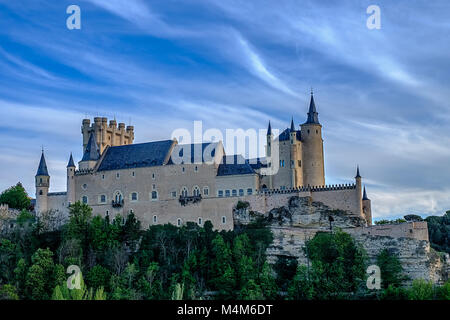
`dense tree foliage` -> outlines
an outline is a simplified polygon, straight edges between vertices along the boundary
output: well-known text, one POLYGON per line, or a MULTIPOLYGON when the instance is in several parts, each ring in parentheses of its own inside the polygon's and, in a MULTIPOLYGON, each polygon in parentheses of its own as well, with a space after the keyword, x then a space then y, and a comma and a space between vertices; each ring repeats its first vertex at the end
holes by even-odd
POLYGON ((433 248, 438 251, 446 252, 450 254, 450 211, 448 211, 442 216, 430 216, 425 219, 426 222, 427 220, 430 241, 433 248))
POLYGON ((11 187, 4 191, 0 195, 0 204, 8 204, 9 208, 21 210, 26 209, 30 209, 31 204, 31 200, 20 182, 16 185, 11 187))
POLYGON ((365 289, 367 259, 365 253, 348 234, 339 231, 318 233, 305 245, 306 262, 299 265, 297 259, 290 257, 280 257, 273 267, 266 260, 266 250, 273 240, 273 235, 262 219, 247 226, 241 226, 232 231, 216 231, 208 220, 202 227, 192 222, 178 228, 172 225, 156 225, 142 231, 140 223, 133 214, 124 217, 118 216, 113 218, 94 216, 90 207, 79 202, 71 205, 69 218, 66 224, 48 224, 43 215, 38 219, 26 211, 21 212, 13 229, 0 235, 0 299, 112 300, 143 299, 243 299, 354 299, 359 298, 402 299, 450 299, 450 283, 438 288, 422 281, 415 281, 410 289, 401 287, 403 280, 401 266, 396 256, 387 251, 381 252, 377 260, 383 275, 383 289, 373 293, 365 289), (81 285, 79 289, 68 289, 67 280, 70 275, 66 271, 72 264, 80 268, 81 285))

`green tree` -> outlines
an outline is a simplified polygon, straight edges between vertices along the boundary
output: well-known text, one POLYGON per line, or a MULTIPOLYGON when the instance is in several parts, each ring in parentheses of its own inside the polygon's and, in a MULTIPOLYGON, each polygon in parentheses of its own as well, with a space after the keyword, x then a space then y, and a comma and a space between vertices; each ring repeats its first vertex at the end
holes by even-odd
POLYGON ((91 288, 97 289, 101 287, 105 288, 108 286, 111 276, 111 272, 106 268, 100 265, 96 265, 87 273, 86 277, 86 281, 91 288))
POLYGON ((6 285, 0 286, 0 300, 19 300, 19 297, 17 293, 17 289, 12 285, 8 284, 4 284, 6 285))
POLYGON ((101 286, 94 292, 92 288, 88 289, 84 281, 81 273, 79 274, 80 280, 80 287, 78 290, 77 288, 69 289, 66 282, 64 282, 54 288, 51 299, 54 300, 106 300, 106 294, 101 286))
POLYGON ((256 280, 251 279, 242 287, 239 293, 239 299, 242 300, 260 300, 264 299, 263 291, 262 290, 260 286, 254 281, 256 280))
POLYGON ((437 298, 441 300, 450 300, 450 280, 446 280, 448 281, 443 285, 437 289, 437 298))
POLYGON ((433 284, 422 279, 417 279, 413 281, 411 288, 409 288, 408 293, 409 300, 432 300, 434 297, 434 293, 433 284))
POLYGON ((21 226, 28 222, 34 222, 34 217, 28 210, 24 209, 23 208, 17 217, 16 222, 21 226))
POLYGON ((312 300, 315 296, 313 283, 310 278, 310 273, 305 265, 298 265, 297 272, 291 284, 288 289, 288 298, 294 300, 312 300))
POLYGON ((396 255, 391 253, 388 249, 384 249, 377 255, 377 265, 379 266, 381 273, 381 277, 382 281, 381 284, 384 289, 386 289, 390 286, 398 287, 402 285, 403 281, 407 279, 402 275, 403 269, 400 261, 396 255))
POLYGON ((259 282, 263 295, 267 300, 271 300, 275 299, 278 293, 278 289, 274 278, 272 269, 268 262, 266 261, 263 265, 261 273, 259 278, 259 282))
POLYGON ((4 191, 0 195, 0 204, 8 204, 9 207, 18 210, 29 209, 31 205, 31 201, 29 197, 21 183, 20 182, 4 191))
MULTIPOLYGON (((82 244, 82 248, 86 249, 88 244, 89 229, 90 223, 92 216, 92 208, 85 204, 78 201, 69 207, 69 220, 67 230, 69 238, 74 238, 80 240, 82 244)), ((86 252, 88 250, 83 250, 86 252)))

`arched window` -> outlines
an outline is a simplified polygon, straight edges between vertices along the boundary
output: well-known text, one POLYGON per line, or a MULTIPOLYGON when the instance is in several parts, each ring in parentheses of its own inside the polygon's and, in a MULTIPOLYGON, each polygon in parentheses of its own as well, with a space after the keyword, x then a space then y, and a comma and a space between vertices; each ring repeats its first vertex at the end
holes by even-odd
POLYGON ((179 217, 177 220, 177 226, 181 226, 181 220, 179 217))
POLYGON ((114 199, 116 203, 121 203, 123 201, 123 197, 121 193, 122 192, 117 191, 115 194, 114 199))
POLYGON ((39 195, 43 195, 43 191, 41 189, 39 192, 39 195))
POLYGON ((201 226, 202 224, 202 219, 200 216, 198 219, 198 225, 201 226))
POLYGON ((155 214, 153 217, 153 223, 156 224, 157 222, 157 217, 155 214))
POLYGON ((199 196, 200 194, 200 188, 198 186, 194 186, 193 190, 192 194, 193 192, 193 196, 199 196))
POLYGON ((186 197, 187 197, 189 193, 187 187, 182 187, 181 189, 181 193, 180 191, 181 196, 186 197))

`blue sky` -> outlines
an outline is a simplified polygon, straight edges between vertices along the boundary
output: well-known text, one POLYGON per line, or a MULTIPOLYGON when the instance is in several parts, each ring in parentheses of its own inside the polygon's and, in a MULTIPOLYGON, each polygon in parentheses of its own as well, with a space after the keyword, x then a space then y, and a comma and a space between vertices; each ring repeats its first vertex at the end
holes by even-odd
POLYGON ((360 165, 376 219, 407 214, 441 214, 450 208, 450 94, 447 88, 450 76, 450 2, 445 0, 427 1, 321 1, 250 1, 216 0, 151 1, 135 0, 18 1, 0 0, 0 190, 21 181, 34 197, 34 176, 39 160, 41 145, 45 147, 53 191, 65 190, 65 169, 70 151, 78 161, 82 154, 80 126, 83 117, 104 116, 135 125, 136 142, 167 139, 175 128, 192 128, 194 120, 203 120, 203 128, 265 128, 270 118, 274 127, 282 129, 288 126, 292 115, 297 125, 305 121, 310 87, 314 87, 316 102, 325 140, 326 176, 328 184, 353 182, 356 164, 360 165), (66 9, 71 3, 81 7, 82 30, 66 29, 66 9), (381 30, 368 30, 366 8, 373 3, 381 7, 381 30))

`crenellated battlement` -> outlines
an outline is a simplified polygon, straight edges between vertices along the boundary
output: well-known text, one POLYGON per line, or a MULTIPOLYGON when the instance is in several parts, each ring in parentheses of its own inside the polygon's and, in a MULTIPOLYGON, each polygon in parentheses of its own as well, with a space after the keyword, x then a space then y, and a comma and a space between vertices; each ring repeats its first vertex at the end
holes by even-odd
POLYGON ((266 189, 258 191, 258 194, 285 194, 303 192, 313 192, 330 191, 345 190, 349 190, 356 189, 356 184, 339 184, 335 185, 315 186, 304 186, 296 188, 276 189, 266 189))
POLYGON ((108 125, 108 119, 105 117, 95 117, 92 125, 90 119, 82 119, 82 125, 81 129, 83 136, 83 150, 85 149, 89 140, 89 135, 93 132, 95 136, 97 144, 100 148, 100 152, 103 153, 103 152, 107 146, 119 146, 123 145, 132 144, 134 140, 134 127, 130 125, 126 127, 125 123, 117 123, 116 120, 110 120, 108 125))

